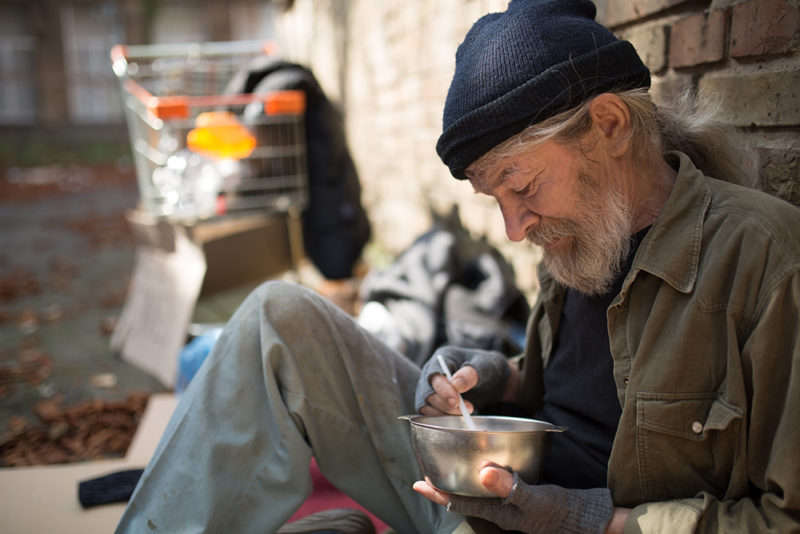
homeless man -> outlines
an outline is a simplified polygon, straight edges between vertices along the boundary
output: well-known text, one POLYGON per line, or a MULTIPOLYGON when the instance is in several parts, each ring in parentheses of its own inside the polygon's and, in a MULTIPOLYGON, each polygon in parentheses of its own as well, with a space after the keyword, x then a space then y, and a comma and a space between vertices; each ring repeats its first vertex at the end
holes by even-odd
POLYGON ((584 0, 513 0, 505 12, 480 18, 459 46, 437 151, 453 175, 498 201, 509 239, 542 246, 539 296, 530 318, 525 353, 510 362, 500 354, 446 347, 440 350, 454 373, 452 386, 428 363, 421 369, 368 333, 323 298, 293 285, 271 282, 254 291, 235 314, 180 403, 120 522, 119 532, 275 532, 310 493, 309 461, 313 454, 326 477, 400 533, 471 532, 491 523, 504 530, 544 533, 646 532, 661 533, 800 532, 800 367, 800 210, 780 200, 730 183, 741 179, 740 154, 708 120, 654 107, 648 96, 649 74, 632 47, 594 22, 594 5, 584 0), (500 467, 485 465, 479 477, 498 498, 469 498, 445 494, 422 482, 402 413, 458 413, 454 387, 464 393, 471 409, 485 412, 502 401, 529 416, 570 427, 551 447, 541 481, 529 484, 500 467))

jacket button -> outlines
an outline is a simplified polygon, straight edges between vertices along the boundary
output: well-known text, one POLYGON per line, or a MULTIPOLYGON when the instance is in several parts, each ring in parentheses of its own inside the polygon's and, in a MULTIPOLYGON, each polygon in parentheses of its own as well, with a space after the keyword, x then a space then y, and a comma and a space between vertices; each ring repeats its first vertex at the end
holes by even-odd
POLYGON ((628 377, 624 377, 623 382, 626 386, 628 384, 629 380, 629 378, 628 377))
POLYGON ((699 421, 694 421, 691 426, 692 431, 696 434, 701 434, 703 430, 703 424, 699 421))

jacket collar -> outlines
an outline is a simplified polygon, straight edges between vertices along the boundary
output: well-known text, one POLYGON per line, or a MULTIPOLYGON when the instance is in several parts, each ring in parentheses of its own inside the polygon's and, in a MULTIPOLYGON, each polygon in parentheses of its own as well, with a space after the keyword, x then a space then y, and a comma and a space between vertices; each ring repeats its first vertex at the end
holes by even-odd
POLYGON ((623 294, 638 270, 645 271, 661 278, 678 291, 688 293, 692 291, 697 279, 702 237, 703 225, 711 199, 711 195, 702 172, 696 168, 688 156, 680 152, 671 152, 667 154, 668 161, 678 163, 678 172, 676 181, 665 205, 640 246, 630 272, 623 287, 623 294))

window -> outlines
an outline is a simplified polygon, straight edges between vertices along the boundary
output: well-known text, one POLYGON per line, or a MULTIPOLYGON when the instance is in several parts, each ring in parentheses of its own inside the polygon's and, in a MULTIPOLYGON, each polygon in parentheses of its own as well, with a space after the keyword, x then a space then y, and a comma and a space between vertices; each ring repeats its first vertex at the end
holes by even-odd
POLYGON ((36 120, 36 89, 34 77, 35 55, 35 41, 30 28, 27 6, 15 5, 0 6, 0 124, 33 124, 36 120))
POLYGON ((69 111, 71 121, 78 123, 105 123, 122 121, 122 107, 118 82, 111 69, 110 50, 113 45, 124 43, 124 36, 117 7, 110 3, 63 6, 61 10, 61 22, 63 35, 69 111))

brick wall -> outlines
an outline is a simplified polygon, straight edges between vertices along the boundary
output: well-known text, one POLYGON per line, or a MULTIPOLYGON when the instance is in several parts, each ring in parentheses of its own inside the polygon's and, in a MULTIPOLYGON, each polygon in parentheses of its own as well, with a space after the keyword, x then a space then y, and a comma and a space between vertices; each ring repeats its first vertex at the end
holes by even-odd
POLYGON ((599 19, 619 35, 634 44, 653 74, 653 94, 657 102, 690 87, 705 95, 721 98, 724 120, 740 129, 743 143, 755 149, 760 169, 759 181, 762 188, 800 206, 800 4, 795 0, 718 0, 699 2, 688 2, 681 0, 598 0, 599 19))
MULTIPOLYGON (((507 241, 500 213, 491 200, 472 194, 469 185, 452 179, 433 149, 440 130, 442 108, 452 73, 455 49, 472 23, 484 13, 505 9, 505 0, 296 0, 278 16, 278 34, 283 54, 312 68, 329 97, 340 106, 346 118, 347 140, 361 176, 363 195, 375 232, 375 247, 395 255, 431 226, 434 214, 457 209, 466 228, 494 244, 513 264, 521 287, 534 293, 537 251, 507 241)), ((742 142, 756 149, 764 189, 800 205, 800 135, 800 11, 796 0, 597 0, 598 19, 622 37, 631 40, 652 72, 655 99, 664 99, 688 87, 722 96, 725 119, 742 130, 742 142)))

